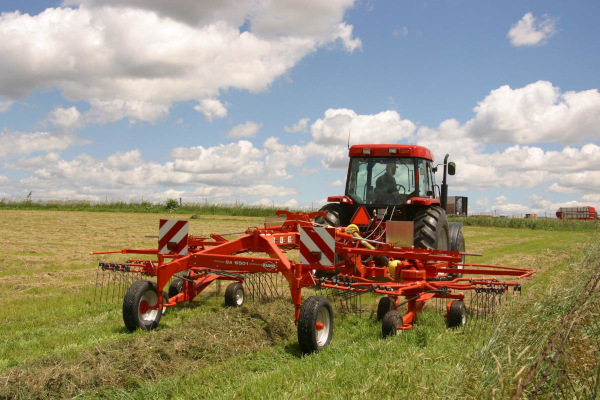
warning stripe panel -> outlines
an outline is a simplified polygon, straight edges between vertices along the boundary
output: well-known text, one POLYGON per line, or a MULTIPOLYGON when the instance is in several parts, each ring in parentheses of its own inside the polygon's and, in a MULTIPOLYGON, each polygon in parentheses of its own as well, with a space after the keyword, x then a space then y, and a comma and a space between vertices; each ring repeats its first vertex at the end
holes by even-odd
POLYGON ((335 229, 331 228, 317 227, 300 227, 300 261, 305 264, 310 264, 327 266, 331 266, 334 264, 335 254, 335 229), (320 260, 316 260, 311 257, 311 252, 321 252, 321 256, 320 260))
POLYGON ((173 252, 182 255, 186 255, 188 251, 187 247, 188 241, 188 235, 189 225, 188 221, 172 220, 164 220, 160 219, 159 228, 158 253, 163 254, 167 254, 171 253, 167 246, 169 242, 174 242, 178 244, 173 252))

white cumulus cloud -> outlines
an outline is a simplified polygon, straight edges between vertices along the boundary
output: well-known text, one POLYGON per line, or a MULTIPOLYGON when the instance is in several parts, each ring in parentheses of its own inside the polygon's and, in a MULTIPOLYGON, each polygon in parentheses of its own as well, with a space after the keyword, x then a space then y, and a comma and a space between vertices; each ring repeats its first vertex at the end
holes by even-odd
POLYGON ((285 126, 284 129, 287 132, 293 133, 300 132, 306 132, 308 127, 308 124, 310 120, 310 118, 306 117, 302 118, 292 125, 292 127, 285 126))
POLYGON ((510 41, 513 46, 532 46, 545 44, 549 38, 555 34, 557 30, 556 25, 556 18, 554 18, 545 14, 541 20, 538 20, 531 12, 527 12, 516 24, 512 26, 507 35, 510 41))
POLYGON ((325 166, 332 168, 346 168, 348 163, 347 156, 348 151, 347 147, 348 141, 352 144, 357 143, 399 143, 408 138, 415 131, 416 125, 411 121, 401 118, 397 112, 390 110, 381 112, 377 114, 359 114, 349 109, 329 109, 324 112, 324 117, 317 120, 311 125, 312 142, 307 145, 306 151, 308 155, 321 155, 325 166))
POLYGON ((75 129, 79 128, 83 123, 82 116, 78 109, 74 106, 66 109, 61 107, 59 107, 50 112, 47 118, 48 122, 54 126, 68 130, 75 129))
POLYGON ((204 114, 207 120, 212 122, 213 119, 218 118, 223 118, 227 116, 227 110, 225 106, 217 99, 202 99, 194 108, 195 110, 204 114))
MULTIPOLYGON (((353 0, 270 1, 266 0, 194 2, 190 0, 174 2, 125 0, 120 1, 84 0, 63 2, 74 7, 49 8, 36 15, 9 12, 0 14, 0 87, 1 109, 6 109, 10 102, 24 97, 36 89, 58 88, 68 100, 89 102, 92 106, 88 120, 98 123, 112 122, 121 118, 153 122, 163 119, 174 102, 216 98, 222 90, 233 88, 255 92, 267 89, 276 79, 286 73, 304 57, 318 48, 339 40, 350 51, 360 46, 360 41, 352 36, 352 27, 343 21, 345 12, 355 4, 353 0)), ((223 109, 215 111, 214 104, 209 114, 217 118, 223 109)))
POLYGON ((548 81, 539 81, 514 90, 506 85, 494 90, 474 108, 476 115, 466 126, 469 135, 480 140, 486 139, 499 143, 529 143, 556 142, 568 144, 576 143, 588 138, 593 139, 600 137, 600 94, 597 88, 578 92, 571 91, 562 93, 548 81))
POLYGON ((257 133, 260 129, 262 127, 262 123, 258 123, 253 121, 247 121, 247 122, 235 126, 227 132, 226 136, 233 138, 250 138, 255 137, 257 133))
POLYGON ((84 144, 90 143, 70 134, 60 134, 49 132, 40 132, 26 133, 8 130, 0 131, 0 158, 6 159, 19 156, 23 156, 37 152, 47 152, 57 150, 62 150, 76 144, 84 144))

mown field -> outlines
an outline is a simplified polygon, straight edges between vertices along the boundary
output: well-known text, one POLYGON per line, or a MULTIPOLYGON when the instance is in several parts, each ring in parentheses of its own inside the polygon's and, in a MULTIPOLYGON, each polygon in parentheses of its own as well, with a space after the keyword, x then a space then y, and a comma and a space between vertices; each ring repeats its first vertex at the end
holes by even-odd
MULTIPOLYGON (((464 228, 468 251, 484 253, 484 257, 471 257, 466 261, 536 268, 534 276, 523 281, 523 294, 505 299, 493 318, 473 320, 464 329, 447 330, 442 315, 431 307, 425 310, 415 328, 389 340, 380 339, 381 328, 373 316, 377 298, 362 300, 366 311, 360 315, 336 313, 333 342, 324 352, 302 357, 298 348, 291 304, 282 298, 261 304, 247 303, 239 309, 224 309, 223 298, 214 291, 199 296, 198 301, 169 310, 156 331, 129 333, 123 327, 120 301, 106 304, 93 301, 98 257, 89 255, 89 251, 155 246, 155 239, 144 235, 156 235, 159 217, 189 219, 189 214, 100 213, 21 210, 1 210, 0 215, 0 288, 4 296, 0 310, 0 398, 315 398, 319 399, 366 398, 510 398, 556 329, 589 275, 600 262, 599 234, 597 230, 560 231, 468 226, 464 228)), ((195 235, 234 231, 261 224, 264 218, 201 215, 190 221, 190 232, 195 235)), ((577 332, 577 341, 568 349, 577 361, 594 371, 599 338, 595 331, 577 332)), ((573 381, 579 394, 589 391, 590 383, 581 378, 573 381)))

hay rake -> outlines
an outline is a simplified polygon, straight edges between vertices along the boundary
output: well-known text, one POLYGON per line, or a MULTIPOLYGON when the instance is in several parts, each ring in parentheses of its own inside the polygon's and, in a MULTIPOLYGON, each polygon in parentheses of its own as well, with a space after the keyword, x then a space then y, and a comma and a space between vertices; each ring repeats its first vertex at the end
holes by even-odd
POLYGON ((228 240, 216 233, 207 238, 188 235, 186 221, 160 220, 158 248, 96 252, 91 254, 141 254, 155 257, 151 259, 131 259, 123 263, 100 261, 97 279, 100 300, 123 294, 123 317, 125 325, 129 330, 156 328, 165 310, 185 301, 191 301, 214 281, 231 281, 225 291, 225 305, 234 307, 242 305, 247 295, 258 301, 283 295, 286 282, 294 308, 300 348, 305 353, 318 351, 329 345, 333 332, 333 309, 329 297, 350 310, 361 310, 361 295, 369 293, 380 297, 376 315, 382 322, 382 337, 412 328, 425 304, 433 299, 446 302, 445 316, 448 328, 465 325, 467 314, 465 292, 472 292, 468 308, 477 315, 487 315, 509 289, 519 292, 521 288, 518 282, 499 280, 503 277, 524 278, 535 272, 528 269, 463 263, 464 252, 397 247, 385 241, 386 222, 373 217, 369 224, 379 228, 378 240, 363 239, 373 233, 354 225, 336 228, 326 227, 314 222, 316 216, 325 216, 323 212, 306 214, 278 211, 276 215, 286 217, 280 225, 265 224, 263 228, 251 227, 238 239, 228 240), (104 278, 106 271, 117 275, 110 283, 117 283, 117 288, 110 292, 104 278), (291 261, 284 253, 291 249, 300 249, 300 261, 291 261), (301 292, 306 288, 315 288, 319 294, 303 300, 301 292), (135 280, 143 276, 154 280, 135 280), (405 314, 397 310, 406 305, 405 314))

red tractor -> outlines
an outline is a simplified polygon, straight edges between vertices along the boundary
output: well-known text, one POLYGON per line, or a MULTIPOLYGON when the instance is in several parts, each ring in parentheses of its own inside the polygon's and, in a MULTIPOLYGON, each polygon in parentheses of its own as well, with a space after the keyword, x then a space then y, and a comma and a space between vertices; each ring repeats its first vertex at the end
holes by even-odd
POLYGON ((328 215, 315 221, 335 227, 355 223, 357 214, 366 210, 371 215, 376 215, 380 221, 414 221, 414 247, 428 249, 447 250, 465 252, 465 242, 461 229, 463 224, 454 222, 448 223, 446 212, 447 196, 447 175, 455 175, 455 166, 454 162, 447 163, 448 155, 444 158, 443 169, 443 179, 441 188, 435 184, 435 173, 438 167, 434 163, 432 152, 423 146, 411 145, 383 144, 353 145, 349 150, 350 160, 344 196, 333 196, 328 198, 329 203, 320 209, 328 215))

